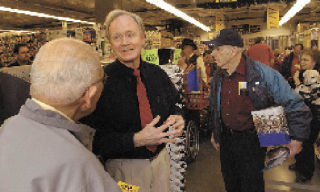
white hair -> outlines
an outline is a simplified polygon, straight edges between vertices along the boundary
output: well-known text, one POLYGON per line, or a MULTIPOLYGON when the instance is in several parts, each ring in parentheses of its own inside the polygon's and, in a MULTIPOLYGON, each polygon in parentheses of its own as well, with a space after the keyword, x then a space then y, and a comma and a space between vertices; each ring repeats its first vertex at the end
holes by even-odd
POLYGON ((106 19, 104 25, 106 26, 105 35, 110 42, 110 35, 109 30, 111 22, 120 16, 125 15, 126 15, 134 19, 134 20, 137 24, 141 33, 144 34, 145 32, 144 23, 143 25, 143 20, 139 16, 135 14, 124 10, 116 9, 112 11, 106 16, 106 19))
POLYGON ((30 93, 32 97, 42 98, 55 103, 55 105, 66 105, 72 103, 82 96, 86 89, 101 78, 101 68, 98 55, 89 45, 81 41, 69 38, 62 38, 51 41, 40 48, 39 52, 38 52, 32 65, 30 76, 31 76, 31 82, 30 93))

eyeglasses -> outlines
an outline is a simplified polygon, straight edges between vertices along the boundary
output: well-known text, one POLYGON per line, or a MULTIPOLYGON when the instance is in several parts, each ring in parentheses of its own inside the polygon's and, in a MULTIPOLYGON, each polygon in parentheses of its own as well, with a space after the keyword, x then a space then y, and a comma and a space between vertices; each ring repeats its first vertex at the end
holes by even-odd
POLYGON ((300 60, 302 61, 304 61, 307 62, 311 60, 303 58, 303 59, 300 60))
POLYGON ((126 32, 123 36, 123 34, 115 34, 111 36, 111 40, 115 42, 119 42, 123 40, 124 37, 129 40, 130 40, 134 39, 137 35, 135 32, 129 31, 130 32, 126 32))

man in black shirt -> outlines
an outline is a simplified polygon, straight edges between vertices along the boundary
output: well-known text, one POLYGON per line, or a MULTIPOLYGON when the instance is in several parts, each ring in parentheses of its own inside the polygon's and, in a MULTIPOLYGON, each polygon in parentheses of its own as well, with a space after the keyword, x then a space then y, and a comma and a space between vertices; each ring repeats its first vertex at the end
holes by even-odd
POLYGON ((25 103, 26 99, 30 97, 29 93, 30 87, 30 75, 31 65, 26 65, 22 66, 9 68, 1 68, 0 71, 0 126, 4 121, 4 120, 14 115, 18 114, 19 111, 22 105, 25 103))
POLYGON ((181 110, 176 104, 179 99, 178 93, 174 86, 165 72, 156 65, 150 64, 141 60, 140 52, 145 42, 145 37, 143 24, 141 18, 134 14, 120 10, 114 10, 108 14, 105 24, 106 26, 106 36, 109 40, 112 48, 117 57, 116 61, 110 64, 105 67, 105 72, 108 77, 105 87, 98 103, 96 111, 89 117, 84 120, 97 130, 93 148, 94 153, 106 160, 106 168, 110 174, 116 181, 120 180, 132 184, 140 186, 141 191, 164 192, 169 190, 169 158, 165 149, 163 149, 165 143, 170 142, 174 142, 174 139, 168 139, 168 135, 180 135, 184 127, 184 121, 181 115, 181 110), (173 131, 165 131, 171 124, 174 129, 173 131))

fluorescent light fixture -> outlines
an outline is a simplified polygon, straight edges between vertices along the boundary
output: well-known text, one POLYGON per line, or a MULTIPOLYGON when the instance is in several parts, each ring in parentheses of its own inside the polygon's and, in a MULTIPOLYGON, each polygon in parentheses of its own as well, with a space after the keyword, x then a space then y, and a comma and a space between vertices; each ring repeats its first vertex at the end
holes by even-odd
POLYGON ((297 0, 296 2, 290 9, 281 19, 279 22, 280 27, 282 25, 288 21, 293 17, 301 10, 302 10, 304 6, 311 2, 311 0, 297 0))
POLYGON ((31 33, 31 31, 21 30, 11 30, 10 32, 24 33, 31 33))
POLYGON ((23 30, 1 30, 0 28, 0 32, 8 32, 21 33, 35 33, 37 32, 23 30))
POLYGON ((5 11, 15 13, 23 14, 31 16, 41 17, 44 18, 49 18, 64 21, 66 21, 78 23, 93 24, 91 25, 96 24, 93 22, 84 21, 80 20, 74 19, 67 17, 61 17, 47 14, 43 13, 36 12, 23 10, 18 9, 14 9, 6 7, 0 6, 0 11, 5 11))
POLYGON ((210 28, 208 27, 196 20, 192 17, 189 16, 183 12, 177 9, 173 6, 170 4, 169 4, 162 0, 146 0, 148 3, 153 4, 160 8, 173 14, 176 16, 181 18, 197 26, 203 30, 208 32, 209 30, 210 32, 210 28))

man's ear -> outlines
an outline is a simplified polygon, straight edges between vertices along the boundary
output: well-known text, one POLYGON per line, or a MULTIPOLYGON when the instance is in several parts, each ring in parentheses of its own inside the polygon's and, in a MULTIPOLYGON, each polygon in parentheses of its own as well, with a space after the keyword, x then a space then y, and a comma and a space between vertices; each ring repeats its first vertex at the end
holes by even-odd
POLYGON ((96 95, 97 91, 98 90, 96 85, 91 85, 85 93, 81 100, 82 100, 81 110, 83 111, 87 111, 86 110, 91 108, 92 106, 92 98, 96 95))
POLYGON ((241 49, 239 47, 235 47, 234 45, 233 50, 234 56, 238 54, 240 51, 241 53, 241 49))
POLYGON ((142 32, 141 34, 142 44, 144 47, 146 38, 146 33, 142 32))

